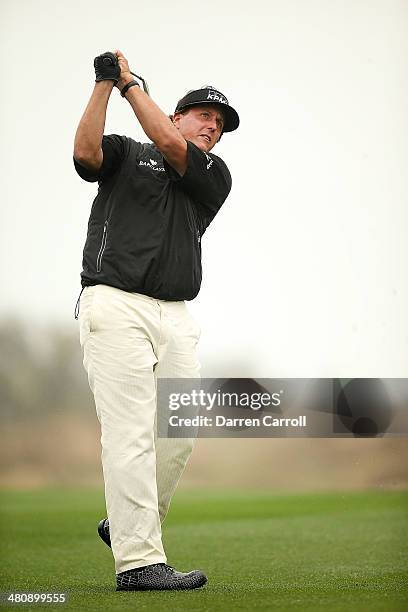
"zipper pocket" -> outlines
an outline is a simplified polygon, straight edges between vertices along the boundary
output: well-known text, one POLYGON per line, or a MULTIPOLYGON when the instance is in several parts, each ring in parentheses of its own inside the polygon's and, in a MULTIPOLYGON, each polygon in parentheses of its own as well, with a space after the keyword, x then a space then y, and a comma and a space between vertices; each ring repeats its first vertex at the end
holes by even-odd
POLYGON ((106 220, 104 224, 101 244, 97 258, 96 265, 96 272, 100 273, 101 269, 102 259, 103 255, 106 245, 107 235, 108 221, 106 220))

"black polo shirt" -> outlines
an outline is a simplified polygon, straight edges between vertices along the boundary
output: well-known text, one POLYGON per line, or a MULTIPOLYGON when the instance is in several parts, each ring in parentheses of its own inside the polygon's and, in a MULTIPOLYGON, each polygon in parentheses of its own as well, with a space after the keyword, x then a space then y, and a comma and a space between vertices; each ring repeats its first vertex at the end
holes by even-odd
POLYGON ((83 254, 82 286, 103 284, 165 300, 191 300, 198 294, 201 283, 201 238, 231 190, 231 176, 225 163, 213 153, 206 154, 188 140, 188 156, 187 169, 182 178, 168 163, 154 144, 137 142, 126 136, 110 135, 102 137, 103 165, 96 174, 74 161, 76 170, 85 181, 99 183, 98 193, 93 203, 88 225, 88 232, 83 254))

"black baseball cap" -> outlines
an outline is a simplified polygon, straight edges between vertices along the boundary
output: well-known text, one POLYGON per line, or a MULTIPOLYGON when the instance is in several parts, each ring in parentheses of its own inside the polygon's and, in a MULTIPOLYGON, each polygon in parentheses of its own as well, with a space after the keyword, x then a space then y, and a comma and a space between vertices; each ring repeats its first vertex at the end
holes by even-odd
POLYGON ((195 105, 204 104, 213 104, 220 107, 225 117, 225 123, 223 128, 223 132, 230 132, 235 130, 238 128, 240 120, 238 114, 233 107, 230 106, 228 100, 224 94, 212 86, 205 86, 196 90, 191 90, 182 98, 178 102, 174 112, 178 112, 195 105))

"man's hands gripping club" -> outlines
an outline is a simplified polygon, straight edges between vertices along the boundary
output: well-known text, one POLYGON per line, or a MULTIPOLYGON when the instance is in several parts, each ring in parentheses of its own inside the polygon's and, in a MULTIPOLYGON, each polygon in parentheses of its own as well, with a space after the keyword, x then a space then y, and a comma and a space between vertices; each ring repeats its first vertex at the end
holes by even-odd
POLYGON ((136 82, 133 77, 136 77, 142 81, 145 92, 149 94, 147 83, 143 78, 130 71, 128 61, 120 50, 116 50, 113 52, 106 52, 98 56, 94 60, 94 65, 96 78, 96 82, 105 81, 113 81, 116 87, 121 91, 128 84, 133 81, 136 82))
POLYGON ((107 105, 114 85, 125 95, 146 135, 152 140, 171 166, 182 176, 187 168, 187 142, 169 118, 155 103, 149 96, 147 86, 143 78, 131 72, 128 62, 121 51, 117 50, 113 53, 109 52, 103 53, 95 58, 94 63, 96 78, 95 87, 78 127, 75 138, 74 149, 74 158, 84 166, 97 172, 101 168, 103 161, 102 139, 105 125, 107 105), (143 82, 144 91, 139 87, 125 88, 134 81, 134 75, 143 82))

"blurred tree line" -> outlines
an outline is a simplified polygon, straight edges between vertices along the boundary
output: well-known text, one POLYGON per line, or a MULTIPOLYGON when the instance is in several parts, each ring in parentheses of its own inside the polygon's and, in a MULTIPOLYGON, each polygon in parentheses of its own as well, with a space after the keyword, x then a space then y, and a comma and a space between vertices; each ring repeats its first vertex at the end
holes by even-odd
MULTIPOLYGON (((69 330, 49 324, 28 326, 18 320, 0 320, 0 419, 2 431, 2 442, 0 446, 0 486, 27 487, 50 485, 90 485, 103 486, 100 462, 100 429, 82 360, 82 354, 77 329, 69 330)), ((280 489, 342 489, 376 487, 408 488, 406 468, 408 457, 407 438, 361 439, 306 439, 302 440, 284 439, 261 439, 245 440, 217 439, 199 440, 182 482, 182 486, 207 487, 276 487, 280 489)))
POLYGON ((28 328, 21 321, 8 319, 0 322, 0 411, 3 424, 20 423, 33 421, 57 414, 68 414, 94 417, 93 401, 85 371, 82 364, 82 354, 78 335, 56 326, 28 328))

